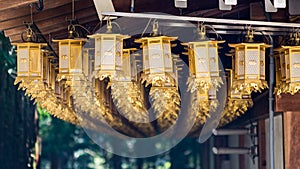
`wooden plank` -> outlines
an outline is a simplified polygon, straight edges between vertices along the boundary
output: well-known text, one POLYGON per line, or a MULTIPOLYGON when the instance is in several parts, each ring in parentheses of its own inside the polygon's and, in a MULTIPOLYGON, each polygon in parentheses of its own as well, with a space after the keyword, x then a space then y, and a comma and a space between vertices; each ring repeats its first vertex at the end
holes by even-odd
POLYGON ((290 156, 290 150, 291 150, 289 142, 290 144, 291 140, 291 124, 292 116, 292 112, 285 112, 284 115, 284 148, 285 152, 284 150, 285 156, 285 168, 288 169, 290 168, 290 162, 289 164, 290 156))
MULTIPOLYGON (((71 8, 70 4, 62 7, 59 7, 58 10, 49 10, 38 13, 34 18, 35 23, 41 22, 44 21, 50 23, 48 22, 52 22, 49 24, 55 24, 56 22, 56 20, 64 20, 67 18, 65 17, 71 18, 71 8)), ((24 21, 30 21, 30 16, 26 16, 17 19, 5 21, 0 23, 0 30, 6 30, 16 28, 20 26, 22 26, 24 21)), ((90 3, 88 3, 85 1, 81 1, 76 5, 78 6, 76 12, 75 11, 76 16, 80 17, 83 13, 82 11, 84 10, 84 12, 89 13, 96 10, 92 2, 91 1, 87 1, 90 3), (88 9, 89 11, 85 10, 88 9)))
MULTIPOLYGON (((63 30, 64 30, 66 34, 67 32, 67 24, 66 22, 62 22, 60 23, 56 23, 58 24, 48 26, 46 27, 44 26, 40 28, 40 29, 43 34, 45 33, 47 34, 52 33, 54 35, 57 33, 55 32, 59 32, 63 30)), ((99 17, 95 14, 90 13, 92 14, 88 15, 85 17, 79 19, 79 23, 80 25, 84 25, 91 22, 99 22, 98 18, 99 17)))
POLYGON ((21 6, 23 6, 28 5, 32 3, 37 2, 37 0, 0 0, 0 11, 1 11, 14 8, 21 6))
POLYGON ((264 120, 259 120, 258 123, 258 146, 259 144, 258 149, 258 165, 259 169, 266 169, 266 141, 265 120, 263 119, 264 120))
POLYGON ((276 103, 275 110, 277 112, 296 111, 300 111, 300 94, 291 95, 289 94, 282 94, 278 96, 277 95, 275 99, 276 103))
POLYGON ((285 160, 285 169, 294 169, 299 168, 300 164, 299 158, 300 156, 300 150, 299 152, 300 146, 300 120, 299 111, 287 111, 289 112, 284 112, 284 140, 285 160))
MULTIPOLYGON (((61 17, 53 18, 49 18, 51 19, 36 22, 36 24, 39 28, 43 34, 48 34, 54 31, 50 28, 56 29, 60 29, 63 30, 64 28, 67 32, 67 23, 65 20, 65 16, 59 16, 61 17)), ((97 19, 98 19, 96 12, 92 12, 94 8, 92 7, 84 9, 82 11, 78 11, 79 16, 80 16, 83 18, 87 18, 87 21, 90 21, 91 18, 96 20, 97 19)), ((16 41, 19 36, 20 39, 20 34, 25 28, 24 26, 20 26, 21 30, 20 33, 18 28, 17 31, 13 29, 9 30, 5 30, 6 35, 10 37, 12 41, 16 41)))
MULTIPOLYGON (((30 14, 30 8, 29 6, 27 7, 19 7, 12 10, 11 9, 7 10, 0 11, 0 21, 4 21, 14 19, 21 17, 23 17, 27 15, 29 16, 30 14)), ((49 10, 54 10, 56 9, 52 9, 62 6, 66 6, 64 5, 70 4, 70 8, 71 6, 71 1, 69 0, 64 0, 54 1, 46 0, 48 1, 44 1, 44 8, 42 12, 49 10)), ((37 12, 34 9, 34 14, 35 16, 37 12)), ((83 0, 79 0, 74 4, 78 3, 78 1, 85 1, 83 0)), ((91 0, 87 0, 89 1, 91 0)))

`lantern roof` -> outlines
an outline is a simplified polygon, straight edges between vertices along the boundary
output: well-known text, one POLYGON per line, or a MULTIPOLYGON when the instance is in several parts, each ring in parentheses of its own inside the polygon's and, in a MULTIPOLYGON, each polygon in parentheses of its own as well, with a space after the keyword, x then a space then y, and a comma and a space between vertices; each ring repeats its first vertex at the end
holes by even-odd
POLYGON ((90 38, 105 37, 122 37, 123 39, 127 39, 131 37, 132 36, 120 34, 104 33, 99 34, 101 33, 99 33, 95 33, 97 34, 89 35, 87 36, 90 38))
POLYGON ((192 42, 182 43, 182 45, 190 45, 205 44, 216 44, 223 43, 226 41, 224 40, 219 40, 221 41, 215 40, 205 40, 201 41, 194 41, 192 42))
POLYGON ((156 36, 152 37, 143 37, 139 39, 136 39, 135 42, 138 43, 142 43, 149 40, 167 40, 174 41, 178 39, 178 37, 174 37, 164 36, 156 36))
POLYGON ((47 46, 47 43, 42 43, 28 42, 24 42, 20 43, 13 43, 11 44, 15 46, 18 45, 26 45, 30 46, 35 45, 47 46))
POLYGON ((123 48, 123 51, 133 51, 137 50, 137 48, 123 48))
POLYGON ((54 39, 51 41, 56 42, 85 42, 88 40, 85 38, 77 38, 75 39, 54 39))
POLYGON ((300 49, 300 46, 281 46, 280 50, 281 49, 300 49))
POLYGON ((228 44, 230 48, 231 47, 236 48, 236 47, 251 46, 261 46, 267 48, 272 47, 272 45, 269 45, 265 43, 239 43, 237 44, 228 44))

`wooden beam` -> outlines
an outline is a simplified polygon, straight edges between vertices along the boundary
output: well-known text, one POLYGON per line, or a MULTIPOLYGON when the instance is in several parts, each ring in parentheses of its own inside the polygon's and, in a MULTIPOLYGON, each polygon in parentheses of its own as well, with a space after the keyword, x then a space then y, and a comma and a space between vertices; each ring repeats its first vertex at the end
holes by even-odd
MULTIPOLYGON (((19 7, 13 10, 9 9, 10 10, 6 10, 0 11, 0 20, 1 22, 4 21, 18 18, 23 17, 27 15, 28 17, 30 14, 30 8, 29 6, 27 7, 19 7)), ((61 6, 64 6, 68 4, 70 4, 70 8, 71 6, 71 1, 69 0, 60 0, 58 1, 44 1, 44 8, 42 12, 49 10, 56 10, 52 8, 56 8, 61 6)), ((34 10, 34 16, 38 13, 40 13, 34 10)), ((77 7, 76 3, 78 3, 78 1, 82 1, 84 0, 79 0, 75 3, 76 7, 77 7)), ((87 0, 89 1, 91 0, 87 0)))
MULTIPOLYGON (((67 30, 67 23, 65 20, 65 16, 58 16, 60 17, 52 18, 48 19, 36 22, 35 22, 43 34, 48 34, 53 31, 51 30, 53 29, 59 29, 63 30, 63 29, 67 30)), ((94 7, 90 7, 77 12, 79 17, 80 16, 82 18, 87 18, 88 21, 91 21, 88 19, 98 19, 96 12, 96 11, 92 10, 94 9, 94 7), (92 12, 93 11, 95 12, 92 12)), ((5 32, 7 37, 8 35, 11 39, 11 41, 16 41, 18 37, 19 39, 20 37, 20 33, 24 30, 24 26, 21 26, 17 29, 6 30, 5 32), (20 27, 21 27, 21 31, 15 31, 18 30, 19 30, 20 27)))
POLYGON ((275 99, 276 103, 275 110, 277 112, 296 111, 300 111, 300 94, 291 95, 289 94, 282 94, 278 96, 277 95, 275 99))
POLYGON ((28 5, 32 3, 39 1, 37 0, 0 0, 0 11, 6 10, 22 6, 28 5))
MULTIPOLYGON (((45 26, 41 27, 40 29, 43 34, 47 34, 52 33, 54 35, 55 35, 57 31, 58 32, 62 30, 64 30, 66 34, 67 32, 67 23, 65 22, 60 22, 55 25, 45 26)), ((80 18, 79 23, 81 25, 82 25, 95 21, 95 22, 99 22, 98 17, 96 14, 90 13, 90 14, 84 17, 80 18)))
POLYGON ((258 159, 258 163, 259 169, 266 169, 267 162, 266 161, 266 135, 265 120, 263 119, 259 120, 258 121, 258 157, 259 157, 258 159))
MULTIPOLYGON (((67 23, 65 20, 61 20, 55 24, 51 24, 50 26, 39 27, 41 26, 37 25, 42 33, 42 34, 47 35, 47 34, 56 32, 61 30, 65 30, 66 32, 67 27, 67 23)), ((96 13, 91 12, 89 13, 90 15, 86 17, 77 18, 80 25, 86 24, 93 21, 98 22, 100 22, 98 17, 96 13)), ((20 33, 24 31, 25 30, 25 26, 20 26, 20 27, 12 29, 6 30, 4 31, 6 36, 11 37, 16 37, 20 35, 20 33)))
MULTIPOLYGON (((55 24, 56 22, 54 21, 59 20, 65 20, 68 15, 68 18, 71 18, 71 8, 70 4, 62 7, 60 7, 56 10, 48 10, 37 14, 34 18, 35 23, 37 23, 42 21, 53 22, 50 24, 55 24)), ((26 16, 20 18, 1 22, 0 26, 0 30, 6 30, 16 28, 20 26, 22 26, 24 21, 30 21, 30 16, 26 16)), ((89 13, 92 11, 96 11, 96 10, 93 3, 89 1, 88 2, 90 3, 86 3, 86 1, 79 1, 81 2, 77 3, 77 6, 79 6, 82 8, 77 9, 75 14, 76 14, 79 18, 82 13, 81 11, 85 9, 89 9, 89 11, 84 11, 88 13, 89 13)))
POLYGON ((299 158, 300 156, 300 150, 299 152, 300 146, 300 115, 299 117, 300 112, 292 111, 294 112, 287 111, 289 112, 284 112, 284 140, 285 160, 285 169, 294 169, 299 168, 300 164, 299 158))

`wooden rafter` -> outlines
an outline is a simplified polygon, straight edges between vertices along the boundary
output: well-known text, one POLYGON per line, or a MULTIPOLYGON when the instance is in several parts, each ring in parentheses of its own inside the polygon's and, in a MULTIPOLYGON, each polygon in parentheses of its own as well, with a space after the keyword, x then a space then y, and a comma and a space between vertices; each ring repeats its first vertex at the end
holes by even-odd
POLYGON ((37 0, 0 0, 0 11, 8 10, 9 9, 16 8, 21 6, 25 6, 32 3, 37 2, 37 0))

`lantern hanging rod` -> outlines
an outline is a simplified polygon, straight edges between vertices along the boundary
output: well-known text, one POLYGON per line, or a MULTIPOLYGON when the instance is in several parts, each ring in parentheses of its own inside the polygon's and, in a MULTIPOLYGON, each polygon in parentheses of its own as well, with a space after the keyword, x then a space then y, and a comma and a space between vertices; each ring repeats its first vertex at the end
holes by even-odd
POLYGON ((277 27, 296 28, 300 28, 300 24, 298 23, 294 23, 276 22, 256 21, 248 20, 244 20, 224 19, 210 18, 198 17, 182 16, 164 15, 160 14, 140 13, 136 13, 116 12, 102 12, 101 14, 104 16, 112 16, 123 17, 140 18, 157 19, 168 20, 189 21, 199 22, 212 23, 236 25, 243 25, 260 26, 277 27))

